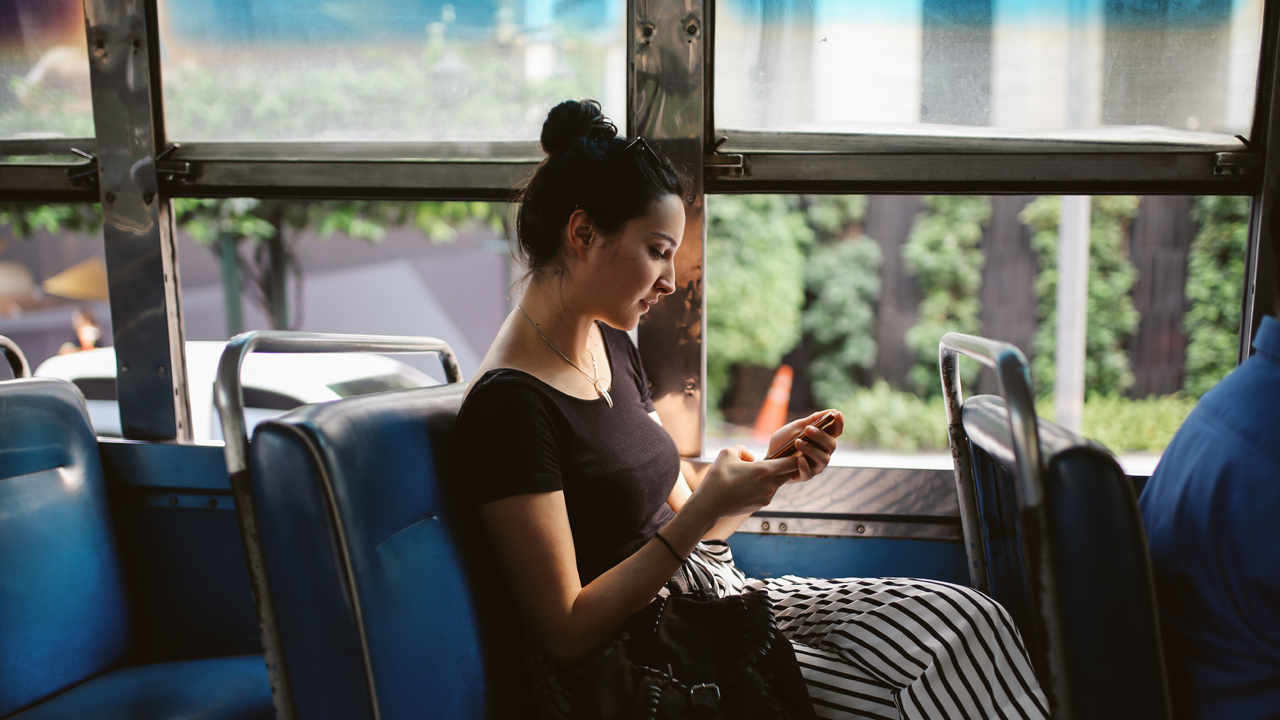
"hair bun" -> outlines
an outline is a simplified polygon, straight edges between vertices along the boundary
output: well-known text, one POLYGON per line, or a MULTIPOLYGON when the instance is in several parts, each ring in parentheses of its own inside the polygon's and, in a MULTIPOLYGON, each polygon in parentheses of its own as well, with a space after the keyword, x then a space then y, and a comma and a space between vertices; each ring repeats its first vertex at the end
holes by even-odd
POLYGON ((617 136, 617 127, 603 115, 600 104, 594 100, 571 100, 560 103, 551 110, 543 126, 539 142, 547 155, 554 155, 566 149, 574 141, 584 138, 590 138, 597 141, 606 140, 617 136))

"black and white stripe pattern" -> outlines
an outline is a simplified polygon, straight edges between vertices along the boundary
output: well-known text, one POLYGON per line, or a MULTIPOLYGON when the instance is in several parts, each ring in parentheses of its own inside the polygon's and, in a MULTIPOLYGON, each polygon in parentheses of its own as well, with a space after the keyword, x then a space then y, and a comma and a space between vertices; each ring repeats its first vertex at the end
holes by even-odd
MULTIPOLYGON (((971 589, 936 581, 907 579, 811 579, 788 576, 767 580, 749 580, 734 566, 729 546, 720 540, 700 543, 683 568, 693 584, 722 598, 752 588, 765 590, 772 600, 779 629, 791 640, 818 717, 838 720, 861 718, 916 720, 941 718, 960 720, 1037 720, 1048 717, 1047 706, 1019 635, 1008 613, 994 601, 971 589)), ((568 694, 554 682, 554 673, 536 673, 545 718, 568 717, 568 694)))

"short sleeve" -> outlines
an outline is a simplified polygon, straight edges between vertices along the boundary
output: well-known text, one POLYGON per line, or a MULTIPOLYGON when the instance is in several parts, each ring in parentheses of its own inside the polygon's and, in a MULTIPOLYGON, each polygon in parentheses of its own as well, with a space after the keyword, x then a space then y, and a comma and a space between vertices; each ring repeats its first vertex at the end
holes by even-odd
POLYGON ((621 346, 625 349, 625 353, 631 369, 630 373, 635 380, 645 411, 649 413, 655 412, 655 408, 653 403, 651 386, 644 369, 642 359, 635 344, 629 335, 622 331, 615 330, 611 332, 616 333, 614 347, 621 346))
POLYGON ((554 421, 546 406, 547 401, 537 391, 518 380, 491 378, 474 388, 460 410, 455 428, 456 455, 462 468, 465 484, 472 501, 478 505, 522 494, 559 491, 563 488, 554 421))

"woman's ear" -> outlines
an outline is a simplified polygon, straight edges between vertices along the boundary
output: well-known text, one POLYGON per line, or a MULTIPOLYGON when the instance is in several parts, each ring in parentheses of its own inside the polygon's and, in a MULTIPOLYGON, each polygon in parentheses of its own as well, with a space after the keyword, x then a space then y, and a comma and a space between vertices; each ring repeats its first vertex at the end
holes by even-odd
POLYGON ((580 255, 588 249, 599 242, 600 236, 590 217, 581 209, 577 209, 571 214, 567 227, 568 242, 571 252, 576 255, 580 255))

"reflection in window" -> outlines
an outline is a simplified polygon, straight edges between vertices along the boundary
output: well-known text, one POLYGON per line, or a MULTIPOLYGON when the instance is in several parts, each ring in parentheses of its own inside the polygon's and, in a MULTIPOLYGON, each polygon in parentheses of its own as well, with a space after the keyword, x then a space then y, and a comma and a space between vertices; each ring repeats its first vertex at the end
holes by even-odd
MULTIPOLYGON (((0 333, 19 344, 34 370, 47 358, 113 344, 104 247, 101 231, 101 217, 97 205, 79 204, 0 204, 0 333)), ((94 386, 94 398, 107 390, 94 386)))
POLYGON ((467 0, 408 3, 392 0, 317 2, 309 0, 160 0, 166 121, 170 135, 176 139, 409 140, 536 140, 547 109, 568 96, 600 99, 608 116, 625 118, 625 44, 622 0, 467 0))
MULTIPOLYGON (((931 462, 950 468, 938 369, 938 341, 948 330, 979 334, 1015 344, 1030 357, 1040 414, 1054 418, 1060 237, 1064 199, 1056 196, 716 196, 708 198, 707 303, 708 428, 710 446, 750 440, 771 383, 790 384, 789 418, 826 407, 840 408, 848 417, 844 463, 868 465, 931 462)), ((1233 197, 1086 197, 1088 262, 1082 267, 1088 323, 1081 346, 1085 394, 1079 431, 1118 452, 1134 472, 1147 472, 1197 399, 1235 366, 1249 199, 1233 197)), ((962 364, 965 393, 998 393, 996 379, 962 364)))
POLYGON ((1130 0, 918 0, 886 3, 863 0, 821 0, 817 2, 722 0, 717 5, 716 119, 721 128, 909 133, 915 124, 1041 131, 1089 130, 1113 126, 1155 126, 1185 132, 1248 134, 1253 108, 1261 38, 1262 0, 1208 0, 1192 3, 1154 3, 1130 0))
POLYGON ((94 135, 83 5, 79 0, 8 0, 0 4, 0 138, 89 137, 94 135))

